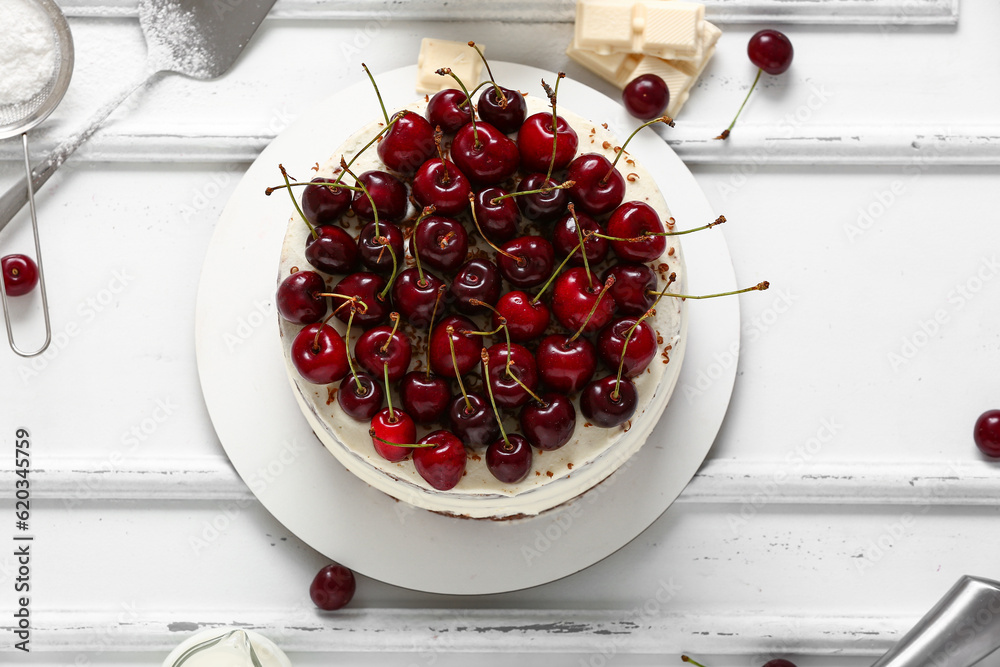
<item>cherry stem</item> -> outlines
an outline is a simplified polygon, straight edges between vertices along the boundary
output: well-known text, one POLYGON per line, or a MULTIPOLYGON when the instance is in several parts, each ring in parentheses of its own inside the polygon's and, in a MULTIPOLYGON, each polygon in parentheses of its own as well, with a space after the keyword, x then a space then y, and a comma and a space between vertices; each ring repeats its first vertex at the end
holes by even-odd
POLYGON ((394 311, 390 313, 390 319, 393 323, 393 327, 385 343, 380 349, 384 355, 388 352, 389 345, 393 340, 399 325, 400 317, 398 312, 394 311))
POLYGON ((440 160, 444 169, 444 178, 442 178, 442 182, 446 184, 450 182, 451 178, 450 172, 448 168, 442 148, 443 133, 439 125, 435 127, 433 135, 435 146, 440 160))
POLYGON ((671 293, 665 291, 659 292, 647 290, 647 294, 652 295, 657 295, 688 299, 705 299, 726 296, 735 295, 752 291, 763 291, 769 288, 769 281, 764 281, 756 285, 743 289, 722 293, 703 295, 691 295, 671 293))
MULTIPOLYGON (((498 196, 490 199, 490 204, 496 206, 502 199, 531 194, 547 194, 553 190, 570 188, 575 185, 575 181, 569 180, 557 185, 548 186, 533 190, 517 191, 498 196)), ((546 182, 551 179, 546 176, 546 182)))
POLYGON ((483 383, 486 387, 492 408, 502 435, 504 441, 509 447, 509 442, 497 407, 495 401, 492 390, 489 373, 489 352, 484 348, 481 352, 481 357, 484 367, 484 379, 483 383))
POLYGON ((483 62, 486 68, 491 82, 499 99, 501 108, 506 108, 508 101, 501 89, 496 83, 489 64, 482 51, 475 43, 474 41, 469 41, 468 45, 476 50, 483 62))
POLYGON ((390 123, 389 117, 385 108, 381 94, 373 76, 365 63, 362 63, 362 67, 369 78, 375 90, 376 95, 387 125, 390 123))
POLYGON ((352 176, 367 198, 372 208, 374 223, 374 230, 376 235, 381 235, 378 210, 375 202, 364 183, 352 172, 350 170, 349 166, 345 161, 343 157, 341 157, 341 165, 345 173, 346 173, 352 176))
POLYGON ((357 373, 352 361, 352 358, 349 346, 350 342, 350 334, 354 316, 357 310, 356 306, 352 303, 344 339, 347 350, 347 359, 352 378, 355 385, 355 394, 362 397, 365 393, 358 379, 357 373))
POLYGON ((595 313, 597 308, 604 296, 615 282, 615 277, 611 274, 605 282, 603 287, 583 324, 569 340, 567 344, 572 342, 579 337, 595 313))
POLYGON ((559 82, 567 75, 563 72, 558 72, 554 90, 549 88, 543 79, 542 85, 550 101, 552 109, 552 131, 553 135, 552 146, 552 151, 550 161, 546 175, 546 182, 550 178, 553 170, 557 152, 558 140, 557 122, 558 118, 557 113, 557 97, 559 82))
POLYGON ((309 229, 314 240, 318 240, 319 236, 314 227, 306 218, 292 192, 290 187, 291 183, 290 179, 283 165, 279 164, 279 168, 288 190, 291 199, 296 210, 309 229))
MULTIPOLYGON (((419 253, 417 247, 418 244, 414 240, 413 247, 413 253, 419 277, 418 285, 422 287, 426 286, 427 282, 423 273, 419 257, 419 253)), ((415 234, 418 226, 424 219, 434 213, 436 209, 435 205, 430 205, 423 208, 422 212, 414 224, 413 229, 413 234, 415 234)))
MULTIPOLYGON (((471 213, 476 229, 491 248, 495 250, 499 254, 505 256, 515 261, 520 265, 523 265, 523 258, 514 255, 502 249, 493 243, 484 233, 478 221, 475 211, 475 195, 470 192, 468 199, 470 203, 470 207, 471 213)), ((494 203, 493 199, 490 203, 494 203)))
MULTIPOLYGON (((676 231, 653 232, 645 229, 638 237, 617 237, 594 232, 597 237, 612 241, 625 242, 641 242, 647 240, 652 237, 661 236, 665 237, 685 235, 691 233, 708 229, 727 222, 725 216, 720 216, 712 222, 702 226, 686 230, 676 231)), ((671 218, 671 224, 673 224, 673 218, 671 218)))
MULTIPOLYGON (((389 419, 390 423, 396 423, 397 421, 391 400, 391 394, 389 381, 388 364, 387 361, 383 363, 384 373, 384 380, 386 389, 385 393, 388 404, 389 414, 389 419)), ((398 316, 397 321, 398 323, 398 316)))
POLYGON ((705 667, 702 664, 692 659, 688 656, 686 655, 682 655, 680 659, 684 662, 689 662, 697 667, 705 667))
POLYGON ((506 327, 506 319, 501 317, 501 321, 497 328, 491 331, 463 330, 459 331, 459 334, 466 335, 492 336, 497 334, 506 327))
POLYGON ((466 414, 473 412, 473 408, 467 394, 459 371, 457 365, 457 359, 454 346, 454 342, 452 337, 455 333, 454 327, 450 324, 446 329, 453 365, 460 390, 464 398, 466 405, 466 414))
POLYGON ((509 360, 508 356, 508 365, 506 371, 509 377, 511 378, 538 403, 543 407, 549 407, 549 403, 544 401, 521 381, 510 369, 509 360))
POLYGON ((329 183, 308 181, 310 182, 294 182, 276 186, 270 186, 265 189, 265 195, 269 196, 276 190, 300 186, 305 186, 314 185, 327 188, 332 191, 343 189, 352 191, 361 192, 361 188, 333 182, 329 183))
POLYGON ((625 149, 628 144, 637 133, 644 128, 657 123, 664 123, 671 127, 675 126, 673 119, 665 115, 644 123, 634 130, 627 138, 621 147, 616 150, 616 154, 609 170, 600 181, 602 185, 606 183, 612 172, 613 172, 618 161, 625 152, 625 149))
POLYGON ((314 354, 318 354, 320 352, 319 343, 319 338, 324 326, 326 326, 329 321, 336 313, 335 311, 326 317, 321 325, 317 330, 312 343, 312 350, 314 354))
MULTIPOLYGON (((471 102, 471 97, 464 84, 458 76, 454 74, 450 68, 443 68, 436 70, 436 73, 443 76, 447 75, 452 77, 456 81, 468 100, 471 102)), ((482 148, 482 144, 479 139, 475 117, 475 113, 470 112, 470 119, 473 127, 474 141, 474 148, 478 150, 482 148)))
POLYGON ((738 111, 736 115, 728 127, 719 135, 714 139, 719 140, 726 140, 730 135, 732 129, 755 87, 760 77, 762 71, 759 67, 756 76, 752 85, 738 111))
MULTIPOLYGON (((543 294, 566 265, 578 249, 583 253, 584 244, 584 240, 581 240, 578 244, 562 261, 554 270, 540 290, 533 298, 531 302, 533 304, 537 303, 542 294, 543 294)), ((588 271, 588 280, 590 280, 589 269, 588 271)))
MULTIPOLYGON (((366 144, 361 149, 357 151, 347 163, 347 167, 350 167, 362 154, 382 137, 396 122, 400 117, 398 114, 389 121, 387 125, 366 144)), ((339 185, 344 175, 345 171, 340 172, 334 182, 335 185, 339 185)), ((341 155, 341 163, 345 159, 341 155)))
POLYGON ((370 437, 384 444, 398 447, 415 448, 425 448, 438 446, 434 443, 395 443, 380 437, 376 435, 375 427, 371 427, 369 430, 370 437))
POLYGON ((361 312, 366 314, 368 307, 366 303, 360 300, 355 296, 350 296, 338 293, 329 292, 329 293, 320 292, 315 294, 317 296, 330 297, 344 299, 345 303, 340 305, 342 307, 348 303, 355 304, 361 307, 361 312))
POLYGON ((379 236, 377 239, 383 250, 388 250, 392 260, 392 271, 385 287, 379 294, 379 298, 383 301, 385 300, 396 278, 398 265, 396 256, 387 237, 383 236, 379 236))
MULTIPOLYGON (((567 206, 567 207, 573 219, 575 227, 579 240, 579 246, 583 260, 588 279, 588 286, 592 287, 593 285, 592 275, 589 266, 589 262, 584 244, 584 239, 582 230, 578 219, 575 213, 575 206, 571 201, 567 206)), ((570 255, 575 254, 576 250, 570 255)))
POLYGON ((447 285, 441 285, 438 290, 432 310, 432 316, 428 328, 428 333, 426 349, 426 377, 430 379, 430 342, 434 324, 436 317, 437 308, 444 293, 447 289, 447 285))

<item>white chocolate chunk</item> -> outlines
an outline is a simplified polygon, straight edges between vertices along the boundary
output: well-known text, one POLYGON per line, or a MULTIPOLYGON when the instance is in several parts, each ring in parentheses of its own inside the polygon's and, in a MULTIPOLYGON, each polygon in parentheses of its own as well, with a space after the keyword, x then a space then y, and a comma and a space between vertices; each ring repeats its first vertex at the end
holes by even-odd
POLYGON ((701 60, 705 49, 702 39, 704 19, 704 6, 698 3, 672 0, 577 0, 575 43, 577 48, 589 50, 601 55, 619 52, 653 55, 665 59, 701 60))
MULTIPOLYGON (((468 43, 428 38, 423 38, 418 58, 416 88, 417 92, 424 94, 433 94, 445 89, 458 87, 452 76, 443 76, 436 73, 438 69, 449 68, 470 89, 479 83, 483 65, 480 57, 468 43)), ((485 46, 477 43, 480 49, 485 52, 485 46)))

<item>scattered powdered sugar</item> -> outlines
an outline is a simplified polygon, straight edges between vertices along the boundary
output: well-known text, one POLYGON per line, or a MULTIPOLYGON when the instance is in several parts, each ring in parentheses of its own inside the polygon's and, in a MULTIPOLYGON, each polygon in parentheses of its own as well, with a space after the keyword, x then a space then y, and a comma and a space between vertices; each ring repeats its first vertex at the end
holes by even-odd
POLYGON ((1 0, 0 5, 0 107, 28 102, 47 87, 56 68, 58 45, 54 27, 46 14, 36 5, 28 0, 1 0))
POLYGON ((139 17, 149 50, 148 58, 157 67, 202 80, 219 75, 215 45, 209 37, 203 16, 197 15, 193 9, 184 7, 178 0, 148 0, 139 4, 139 17))

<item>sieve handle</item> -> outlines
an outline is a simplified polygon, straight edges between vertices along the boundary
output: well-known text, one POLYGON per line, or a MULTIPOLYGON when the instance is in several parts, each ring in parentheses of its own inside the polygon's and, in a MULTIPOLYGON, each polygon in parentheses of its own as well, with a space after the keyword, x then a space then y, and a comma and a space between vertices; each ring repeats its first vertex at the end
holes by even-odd
MULTIPOLYGON (((21 178, 18 182, 0 197, 0 231, 28 202, 27 176, 21 178)), ((36 192, 49 178, 61 162, 55 163, 51 159, 35 166, 32 170, 33 176, 33 187, 36 192)))

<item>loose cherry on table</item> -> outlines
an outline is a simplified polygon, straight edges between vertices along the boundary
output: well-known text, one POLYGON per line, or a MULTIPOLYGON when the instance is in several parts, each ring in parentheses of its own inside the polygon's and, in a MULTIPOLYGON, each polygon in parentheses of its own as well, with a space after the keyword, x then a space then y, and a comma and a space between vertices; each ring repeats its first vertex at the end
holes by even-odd
MULTIPOLYGON (((3 275, 5 293, 11 297, 27 295, 37 285, 39 277, 37 266, 31 258, 22 254, 11 254, 3 257, 0 261, 0 269, 3 275)), ((323 316, 319 315, 318 319, 323 316)))
POLYGON ((358 176, 355 183, 359 188, 363 183, 365 191, 354 191, 351 208, 361 220, 374 220, 376 209, 380 221, 399 222, 405 216, 407 208, 407 192, 406 187, 401 181, 391 174, 378 170, 370 170, 358 176), (375 204, 374 210, 371 203, 375 204))
POLYGON ((335 179, 318 177, 311 180, 311 184, 304 187, 301 197, 301 208, 307 220, 314 225, 332 224, 338 221, 341 215, 350 208, 354 193, 348 188, 329 187, 320 184, 335 184, 335 179))
POLYGON ((521 409, 519 420, 522 433, 532 445, 543 451, 555 450, 565 445, 570 439, 575 431, 576 413, 574 406, 567 396, 560 393, 548 392, 540 395, 541 402, 534 400, 527 402, 521 409))
POLYGON ((664 80, 656 74, 649 73, 639 76, 627 83, 622 92, 622 98, 624 106, 631 115, 642 120, 649 120, 662 115, 666 110, 669 104, 670 96, 669 88, 664 80))
POLYGON ((321 569, 314 577, 309 589, 310 598, 317 607, 325 611, 332 611, 340 609, 347 605, 353 598, 356 588, 356 583, 353 571, 337 563, 333 563, 321 569))
POLYGON ((455 487, 461 479, 466 469, 467 455, 463 443, 452 433, 446 430, 440 430, 430 433, 418 442, 427 446, 414 449, 413 456, 414 466, 422 478, 435 489, 444 491, 455 487))
POLYGON ((793 60, 794 51, 791 42, 785 34, 779 31, 771 29, 764 29, 754 34, 749 40, 747 50, 748 56, 751 61, 758 69, 754 80, 744 100, 728 128, 715 138, 723 140, 728 138, 739 116, 760 78, 761 72, 766 72, 771 75, 779 75, 787 71, 793 60))
POLYGON ((396 446, 388 443, 397 443, 404 444, 413 443, 416 439, 416 429, 413 419, 404 411, 387 407, 381 410, 372 418, 371 429, 374 433, 372 439, 373 447, 380 456, 390 462, 398 462, 409 458, 411 447, 396 446))
POLYGON ((553 391, 567 395, 576 393, 589 383, 596 370, 598 361, 595 347, 588 339, 581 337, 573 338, 564 334, 552 334, 542 339, 536 351, 536 364, 542 383, 553 391))
MULTIPOLYGON (((326 315, 328 306, 326 297, 320 295, 326 291, 326 285, 322 277, 317 272, 304 270, 293 273, 284 279, 278 288, 276 295, 276 306, 279 313, 285 320, 295 324, 311 324, 319 321, 326 315)), ((4 276, 9 280, 7 265, 3 265, 4 276)))
POLYGON ((324 224, 316 227, 306 238, 305 257, 313 267, 330 274, 342 274, 349 273, 356 268, 359 256, 358 244, 348 232, 338 225, 334 224, 324 224))
POLYGON ((417 424, 426 425, 436 422, 444 416, 452 397, 450 384, 445 378, 422 371, 412 371, 403 376, 398 386, 399 393, 403 409, 417 424))
POLYGON ((591 382, 583 389, 580 398, 580 408, 585 418, 590 422, 600 427, 609 428, 623 424, 629 420, 636 410, 638 399, 637 389, 631 380, 623 377, 619 379, 616 375, 609 375, 591 382))
POLYGON ((471 121, 472 106, 464 92, 457 89, 452 88, 438 91, 429 99, 425 114, 428 121, 432 127, 440 127, 445 133, 453 133, 471 121))
POLYGON ((974 439, 975 443, 982 453, 991 457, 1000 457, 1000 409, 996 409, 987 411, 980 415, 975 424, 974 431, 974 439))
POLYGON ((331 326, 321 323, 314 323, 305 327, 298 332, 293 340, 290 350, 290 357, 293 365, 303 378, 314 384, 331 384, 344 378, 349 369, 346 343, 339 333, 331 326))
POLYGON ((371 221, 362 228, 357 241, 358 255, 362 264, 371 271, 378 273, 386 273, 392 271, 394 266, 401 264, 403 257, 403 250, 404 236, 398 225, 384 221, 371 221), (382 239, 388 242, 387 246, 382 239))

